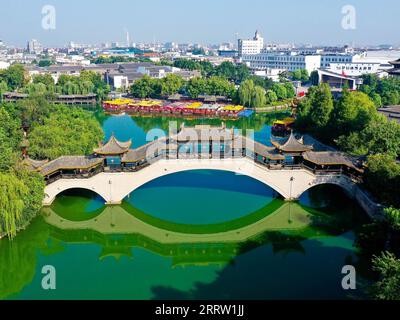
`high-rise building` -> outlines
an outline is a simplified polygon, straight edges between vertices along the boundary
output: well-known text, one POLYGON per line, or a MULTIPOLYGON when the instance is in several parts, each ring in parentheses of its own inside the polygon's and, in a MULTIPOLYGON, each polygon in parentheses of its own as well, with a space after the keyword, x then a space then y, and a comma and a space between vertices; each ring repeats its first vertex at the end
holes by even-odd
POLYGON ((126 46, 128 49, 131 45, 131 43, 129 31, 126 31, 126 46))
POLYGON ((27 51, 32 54, 39 54, 43 52, 43 48, 41 44, 35 39, 33 39, 29 41, 27 47, 27 51))
POLYGON ((259 54, 262 50, 264 46, 264 40, 261 35, 257 30, 253 39, 239 39, 238 42, 239 56, 257 54, 259 54))

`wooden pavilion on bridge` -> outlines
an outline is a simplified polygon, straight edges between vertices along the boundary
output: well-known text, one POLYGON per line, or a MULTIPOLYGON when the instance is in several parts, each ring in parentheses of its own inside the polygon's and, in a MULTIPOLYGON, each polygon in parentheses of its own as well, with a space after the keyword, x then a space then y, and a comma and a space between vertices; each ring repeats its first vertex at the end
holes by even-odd
POLYGON ((61 178, 87 178, 104 171, 110 172, 137 171, 160 159, 231 159, 247 157, 264 166, 271 169, 294 168, 304 168, 314 172, 339 172, 351 175, 359 175, 362 170, 362 162, 341 152, 329 151, 317 152, 312 145, 304 144, 303 138, 297 139, 293 133, 285 140, 271 140, 272 146, 268 146, 241 135, 231 128, 226 128, 225 123, 218 127, 203 125, 192 127, 181 126, 177 132, 168 137, 162 137, 138 148, 132 149, 132 140, 120 141, 113 134, 107 142, 94 149, 93 154, 89 156, 66 156, 50 161, 37 161, 27 157, 23 162, 30 170, 40 172, 48 182, 61 178))
POLYGON ((132 144, 132 140, 124 142, 118 141, 113 133, 107 143, 100 145, 99 148, 94 149, 94 155, 102 157, 105 159, 105 166, 114 169, 121 167, 121 159, 130 149, 132 144))

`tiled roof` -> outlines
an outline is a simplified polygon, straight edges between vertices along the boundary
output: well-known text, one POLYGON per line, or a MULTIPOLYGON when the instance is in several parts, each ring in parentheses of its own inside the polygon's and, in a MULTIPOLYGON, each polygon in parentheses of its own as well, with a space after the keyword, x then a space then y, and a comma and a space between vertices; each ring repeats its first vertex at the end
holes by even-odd
POLYGON ((289 152, 287 153, 294 152, 304 152, 309 151, 313 149, 313 146, 309 145, 304 145, 302 139, 298 140, 296 138, 292 132, 288 139, 287 139, 285 143, 282 144, 282 143, 276 140, 271 140, 272 144, 278 149, 284 152, 289 152))
POLYGON ((357 163, 357 159, 346 154, 342 152, 335 152, 331 151, 321 152, 308 151, 303 154, 303 158, 308 161, 314 163, 318 165, 342 165, 359 170, 357 163))
POLYGON ((45 176, 53 173, 60 170, 77 169, 89 169, 101 164, 104 160, 101 158, 92 157, 84 156, 64 156, 59 158, 45 164, 41 168, 40 173, 45 176))
POLYGON ((126 142, 122 142, 117 140, 114 135, 112 135, 108 142, 102 146, 94 150, 95 154, 106 155, 117 155, 122 154, 128 152, 131 146, 132 142, 131 140, 130 140, 126 142))

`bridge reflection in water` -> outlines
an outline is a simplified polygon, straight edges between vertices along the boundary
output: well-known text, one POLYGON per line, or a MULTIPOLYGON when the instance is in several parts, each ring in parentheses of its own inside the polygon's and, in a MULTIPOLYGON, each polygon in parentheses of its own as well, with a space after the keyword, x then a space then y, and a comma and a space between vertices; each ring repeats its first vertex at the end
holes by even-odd
POLYGON ((70 221, 61 217, 51 207, 43 208, 43 213, 46 221, 51 227, 51 234, 53 238, 69 243, 94 243, 99 244, 104 248, 101 257, 112 255, 117 257, 121 255, 130 256, 133 247, 141 247, 161 255, 173 258, 174 264, 187 263, 195 264, 214 263, 225 263, 240 253, 245 244, 254 241, 259 236, 268 232, 275 233, 282 233, 288 231, 300 231, 312 225, 312 218, 310 213, 297 203, 287 202, 276 200, 259 210, 245 217, 225 223, 220 224, 199 226, 181 225, 159 220, 152 220, 153 224, 147 223, 141 219, 147 215, 130 206, 107 206, 97 217, 84 221, 70 221))

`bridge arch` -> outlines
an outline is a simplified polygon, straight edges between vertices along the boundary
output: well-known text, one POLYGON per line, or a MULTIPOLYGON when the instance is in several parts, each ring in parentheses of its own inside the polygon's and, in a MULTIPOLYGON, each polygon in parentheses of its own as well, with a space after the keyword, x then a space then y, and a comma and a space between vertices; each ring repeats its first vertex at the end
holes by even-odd
POLYGON ((96 193, 102 197, 108 204, 119 204, 130 194, 145 184, 158 178, 176 173, 195 170, 210 170, 225 171, 247 176, 259 181, 272 189, 279 194, 285 199, 290 200, 296 200, 306 191, 314 186, 324 184, 336 184, 344 188, 350 195, 354 194, 355 184, 351 179, 341 174, 331 175, 316 175, 309 171, 304 169, 292 170, 270 170, 263 165, 257 164, 246 158, 239 159, 220 159, 216 160, 210 159, 180 160, 160 160, 138 171, 132 172, 108 173, 104 172, 87 179, 62 179, 49 184, 46 188, 46 197, 44 201, 44 205, 51 205, 57 195, 66 190, 76 188, 87 189, 96 193))
POLYGON ((143 180, 140 184, 135 184, 130 191, 126 191, 122 195, 122 199, 124 199, 137 190, 149 183, 158 179, 169 176, 179 173, 194 171, 200 171, 204 170, 224 172, 228 172, 248 177, 262 183, 266 187, 270 188, 280 196, 285 198, 285 192, 275 185, 268 183, 265 179, 242 172, 241 171, 227 168, 222 169, 210 168, 200 167, 202 168, 190 168, 180 167, 175 170, 171 171, 170 170, 162 172, 161 174, 156 177, 143 180))
POLYGON ((348 178, 344 176, 332 176, 334 177, 329 177, 329 179, 319 179, 317 178, 314 182, 314 183, 309 184, 305 189, 300 192, 302 193, 298 195, 298 199, 299 198, 306 192, 315 187, 326 185, 331 185, 339 187, 351 198, 354 198, 355 189, 356 187, 355 183, 348 178))
POLYGON ((48 188, 45 189, 45 193, 44 204, 45 205, 47 206, 52 204, 56 199, 59 196, 63 193, 67 191, 74 190, 82 190, 89 191, 98 196, 101 197, 104 202, 107 203, 108 201, 107 195, 101 190, 96 190, 96 188, 82 185, 77 180, 77 183, 73 184, 60 184, 60 186, 55 189, 48 190, 48 188))

